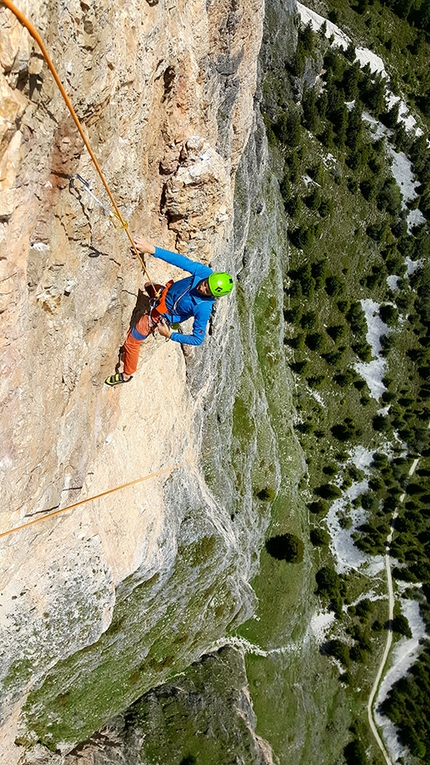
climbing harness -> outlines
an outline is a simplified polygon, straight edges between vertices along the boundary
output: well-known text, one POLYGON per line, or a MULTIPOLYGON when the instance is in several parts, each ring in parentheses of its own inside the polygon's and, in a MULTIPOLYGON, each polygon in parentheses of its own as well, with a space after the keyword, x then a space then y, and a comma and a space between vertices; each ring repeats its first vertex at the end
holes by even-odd
POLYGON ((154 330, 162 317, 166 319, 165 313, 168 313, 168 309, 166 305, 166 300, 168 291, 174 282, 173 280, 169 280, 163 288, 160 284, 160 289, 158 294, 156 293, 150 298, 149 323, 154 325, 154 330))
POLYGON ((113 206, 116 216, 121 223, 121 227, 125 232, 129 240, 133 250, 141 264, 143 270, 149 281, 152 282, 148 272, 142 255, 137 248, 128 229, 129 224, 123 217, 114 198, 109 186, 104 176, 100 166, 71 103, 47 50, 40 35, 31 23, 21 11, 9 0, 0 0, 16 17, 23 26, 25 26, 29 33, 37 43, 60 91, 62 96, 93 162, 113 206))
POLYGON ((195 463, 214 451, 215 447, 193 459, 188 460, 149 474, 143 477, 131 481, 101 493, 74 503, 73 504, 49 514, 36 518, 10 530, 0 533, 0 538, 6 537, 19 531, 58 515, 74 509, 85 504, 99 499, 108 495, 150 479, 173 471, 195 463))

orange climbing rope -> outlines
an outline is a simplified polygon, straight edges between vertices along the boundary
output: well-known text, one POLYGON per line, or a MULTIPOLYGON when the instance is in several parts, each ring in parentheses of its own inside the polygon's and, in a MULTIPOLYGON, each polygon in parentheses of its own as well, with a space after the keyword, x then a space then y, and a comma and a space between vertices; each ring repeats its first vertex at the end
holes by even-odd
POLYGON ((214 447, 207 452, 194 459, 185 461, 149 474, 148 475, 131 481, 101 493, 79 501, 56 511, 31 520, 24 524, 4 532, 0 533, 0 538, 8 536, 36 524, 85 504, 96 500, 126 488, 155 477, 175 470, 197 462, 208 454, 214 450, 214 447))
POLYGON ((38 32, 30 22, 16 7, 10 0, 0 0, 18 19, 22 25, 26 27, 31 36, 35 39, 52 74, 87 149, 103 184, 115 210, 115 215, 121 223, 121 227, 125 232, 135 253, 136 254, 149 281, 153 285, 142 256, 135 244, 128 229, 128 222, 123 218, 101 169, 96 157, 84 132, 70 100, 66 92, 45 46, 38 32))

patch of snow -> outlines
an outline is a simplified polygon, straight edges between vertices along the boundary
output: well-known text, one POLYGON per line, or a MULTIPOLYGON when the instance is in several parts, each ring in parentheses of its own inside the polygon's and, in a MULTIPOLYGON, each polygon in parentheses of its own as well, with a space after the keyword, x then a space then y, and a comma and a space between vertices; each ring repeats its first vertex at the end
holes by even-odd
POLYGON ((311 618, 310 623, 310 629, 318 644, 324 643, 326 635, 335 620, 335 615, 333 611, 324 612, 315 612, 311 618))
MULTIPOLYGON (((369 489, 367 479, 354 483, 344 491, 342 496, 333 502, 325 519, 326 524, 331 538, 330 549, 336 561, 336 572, 344 573, 352 569, 357 570, 367 567, 365 573, 372 575, 377 573, 384 568, 384 556, 371 556, 358 549, 355 545, 352 536, 357 527, 367 520, 367 513, 362 507, 350 509, 351 502, 369 489), (340 520, 341 515, 348 515, 352 523, 350 528, 346 529, 341 527, 340 520)), ((373 452, 359 446, 354 449, 354 463, 360 469, 366 469, 372 460, 373 452)))
POLYGON ((371 397, 377 400, 381 397, 386 388, 382 381, 386 370, 386 362, 384 358, 379 358, 367 363, 361 362, 357 362, 354 366, 355 371, 362 376, 365 380, 369 388, 371 397))
POLYGON ((426 221, 425 217, 419 209, 415 209, 410 211, 407 218, 408 227, 408 231, 410 234, 414 226, 420 225, 426 221))
POLYGON ((324 165, 327 169, 336 165, 337 161, 335 157, 329 152, 327 154, 323 156, 322 160, 324 165))
POLYGON ((354 369, 364 378, 369 388, 372 397, 378 400, 382 394, 386 389, 382 381, 385 374, 386 362, 384 358, 379 356, 381 349, 380 336, 388 333, 388 327, 381 319, 379 315, 379 304, 371 299, 361 300, 361 304, 366 317, 368 328, 366 335, 367 342, 371 345, 373 354, 376 358, 367 363, 363 362, 358 362, 354 365, 354 369))
POLYGON ((327 408, 321 394, 311 388, 308 388, 309 392, 320 405, 323 409, 327 408))
MULTIPOLYGON (((398 591, 401 595, 407 590, 413 588, 418 590, 422 590, 423 584, 420 582, 409 582, 396 579, 396 586, 398 591)), ((402 563, 397 563, 397 568, 408 568, 406 563, 400 564, 402 563)))
POLYGON ((385 78, 388 76, 386 72, 384 63, 381 57, 380 57, 367 48, 359 47, 355 49, 356 58, 360 63, 361 68, 369 64, 371 72, 379 73, 385 78))
POLYGON ((336 570, 340 573, 348 570, 352 568, 357 569, 362 565, 368 561, 368 557, 355 546, 352 537, 355 527, 365 522, 367 515, 366 511, 362 508, 355 508, 348 512, 349 502, 367 490, 368 484, 367 480, 359 482, 355 483, 345 491, 343 495, 332 503, 325 520, 331 538, 330 547, 331 551, 336 561, 336 570), (350 529, 345 529, 341 527, 339 518, 347 512, 352 522, 350 529))
POLYGON ((423 134, 422 128, 417 127, 416 119, 410 114, 406 102, 387 89, 385 99, 387 108, 390 109, 397 103, 399 103, 398 122, 402 122, 407 132, 413 132, 417 137, 423 134))
MULTIPOLYGON (((415 181, 410 160, 407 157, 403 152, 396 152, 390 143, 391 131, 367 112, 363 112, 362 118, 371 126, 372 132, 376 139, 383 137, 387 138, 387 147, 392 159, 391 168, 391 172, 399 187, 402 197, 402 208, 407 210, 407 202, 417 197, 416 187, 419 186, 419 182, 415 181)), ((408 231, 410 233, 415 225, 419 225, 426 221, 420 209, 410 210, 407 217, 408 231)), ((419 131, 415 131, 417 135, 419 131)))
POLYGON ((361 445, 359 445, 350 450, 350 454, 351 462, 359 469, 364 470, 369 467, 373 459, 373 454, 374 452, 367 449, 361 445))
POLYGON ((334 37, 334 43, 338 46, 346 50, 351 42, 351 38, 343 32, 340 29, 337 25, 298 2, 296 6, 302 22, 305 26, 310 24, 313 31, 318 32, 325 22, 326 26, 326 31, 325 35, 327 38, 334 37))
POLYGON ((407 202, 416 198, 417 196, 416 187, 420 185, 414 178, 411 162, 404 152, 397 152, 390 146, 390 152, 392 159, 391 172, 400 189, 402 197, 402 206, 405 210, 407 202))
POLYGON ((390 405, 386 406, 377 410, 377 414, 385 416, 389 415, 388 414, 390 409, 390 405))
POLYGON ((409 257, 405 257, 405 262, 407 266, 407 274, 409 275, 414 273, 417 269, 421 268, 423 264, 423 260, 418 260, 412 261, 409 257))
POLYGON ((375 602, 379 600, 387 600, 388 598, 387 594, 376 594, 373 589, 368 592, 364 592, 359 595, 356 600, 352 602, 348 605, 346 603, 343 607, 343 611, 347 611, 350 606, 355 606, 363 600, 367 599, 371 601, 371 602, 375 602))
POLYGON ((307 187, 310 184, 320 187, 320 184, 319 184, 309 176, 307 175, 305 176, 303 176, 302 179, 307 187))
POLYGON ((365 314, 368 327, 368 330, 366 334, 366 340, 371 345, 373 354, 377 357, 381 350, 380 336, 388 333, 388 327, 382 320, 379 315, 379 304, 372 299, 368 298, 360 301, 365 314))
POLYGON ((399 277, 395 275, 389 275, 386 279, 386 281, 390 289, 394 291, 398 289, 398 283, 399 277))
POLYGON ((242 637, 234 636, 230 636, 221 638, 213 643, 209 650, 213 651, 225 646, 230 646, 245 653, 266 658, 273 654, 288 654, 300 651, 301 649, 301 643, 288 643, 277 648, 266 650, 242 637))
POLYGON ((364 110, 362 113, 362 119, 370 124, 377 138, 382 137, 380 136, 385 136, 387 132, 387 128, 378 120, 371 115, 371 114, 364 110))

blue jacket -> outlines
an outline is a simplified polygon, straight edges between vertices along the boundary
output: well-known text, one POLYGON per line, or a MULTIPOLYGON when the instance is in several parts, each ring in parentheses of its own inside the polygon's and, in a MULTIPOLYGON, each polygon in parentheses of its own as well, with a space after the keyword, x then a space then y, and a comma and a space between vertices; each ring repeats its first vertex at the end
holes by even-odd
POLYGON ((203 264, 189 259, 179 254, 156 247, 154 256, 188 272, 192 275, 173 283, 167 292, 166 305, 169 311, 169 318, 172 323, 180 323, 193 316, 194 320, 192 334, 188 335, 173 332, 170 339, 180 343, 198 346, 203 342, 214 303, 214 298, 200 295, 196 289, 197 285, 213 273, 212 269, 203 264))

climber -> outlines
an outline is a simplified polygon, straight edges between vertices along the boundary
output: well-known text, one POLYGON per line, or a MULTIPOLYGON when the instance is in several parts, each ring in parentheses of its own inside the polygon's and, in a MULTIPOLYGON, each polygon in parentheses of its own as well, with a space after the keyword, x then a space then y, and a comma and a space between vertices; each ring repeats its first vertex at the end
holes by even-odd
POLYGON ((130 381, 137 367, 140 344, 157 329, 160 335, 168 339, 184 344, 198 346, 203 342, 207 326, 216 297, 227 295, 233 288, 233 278, 226 272, 213 272, 211 268, 201 263, 193 261, 179 254, 156 247, 142 236, 137 236, 133 241, 141 254, 150 254, 186 271, 192 275, 176 282, 172 281, 168 282, 155 302, 128 332, 124 345, 124 371, 110 376, 105 380, 107 385, 113 386, 130 381), (182 334, 174 330, 172 325, 180 323, 194 316, 192 334, 182 334))

